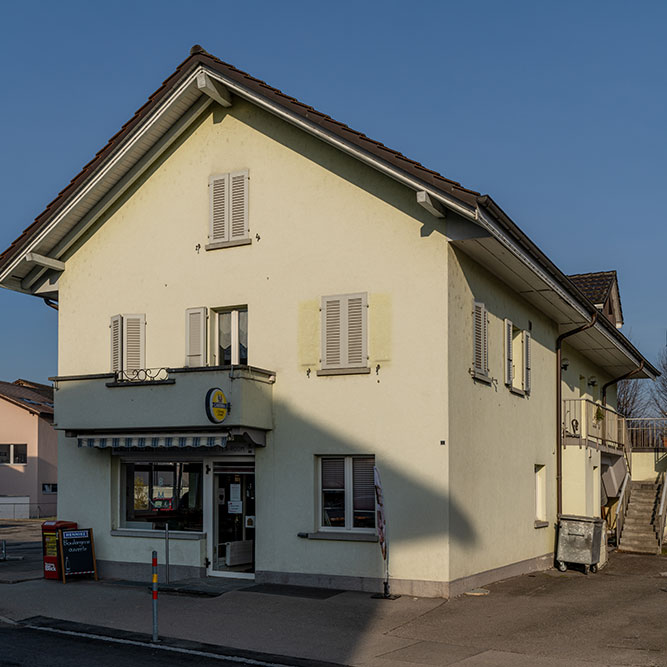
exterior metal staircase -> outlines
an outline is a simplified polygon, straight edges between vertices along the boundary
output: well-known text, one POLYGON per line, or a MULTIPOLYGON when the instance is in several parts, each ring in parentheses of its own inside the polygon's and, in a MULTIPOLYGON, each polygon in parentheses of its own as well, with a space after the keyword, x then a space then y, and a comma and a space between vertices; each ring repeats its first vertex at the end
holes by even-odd
POLYGON ((659 514, 662 494, 662 486, 666 483, 662 479, 659 483, 643 482, 632 482, 630 498, 627 508, 619 545, 619 551, 649 554, 659 554, 661 549, 661 541, 659 537, 659 532, 662 527, 659 514))

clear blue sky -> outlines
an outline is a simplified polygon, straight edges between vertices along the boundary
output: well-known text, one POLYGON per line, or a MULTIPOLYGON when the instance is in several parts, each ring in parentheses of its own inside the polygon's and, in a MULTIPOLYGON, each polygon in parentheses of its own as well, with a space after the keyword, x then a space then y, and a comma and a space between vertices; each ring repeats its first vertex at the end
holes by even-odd
MULTIPOLYGON (((402 2, 210 2, 198 1, 4 2, 0 9, 0 61, 4 66, 0 116, 0 245, 4 250, 188 54, 196 42, 217 56, 471 188, 490 194, 566 274, 615 268, 619 273, 626 332, 652 361, 666 343, 667 309, 665 290, 667 227, 664 222, 667 130, 667 3, 661 2, 402 2)), ((41 381, 57 372, 56 313, 34 298, 0 290, 0 379, 30 378, 41 381)))

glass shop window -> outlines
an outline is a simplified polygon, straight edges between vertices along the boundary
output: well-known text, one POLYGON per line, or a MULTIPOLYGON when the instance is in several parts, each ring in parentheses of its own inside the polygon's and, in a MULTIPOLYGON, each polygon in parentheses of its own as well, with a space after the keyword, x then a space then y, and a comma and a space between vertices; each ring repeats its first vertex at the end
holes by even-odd
POLYGON ((170 530, 191 531, 203 531, 202 496, 202 462, 129 462, 124 464, 126 495, 126 505, 125 518, 128 523, 144 522, 146 528, 163 529, 167 524, 170 530))

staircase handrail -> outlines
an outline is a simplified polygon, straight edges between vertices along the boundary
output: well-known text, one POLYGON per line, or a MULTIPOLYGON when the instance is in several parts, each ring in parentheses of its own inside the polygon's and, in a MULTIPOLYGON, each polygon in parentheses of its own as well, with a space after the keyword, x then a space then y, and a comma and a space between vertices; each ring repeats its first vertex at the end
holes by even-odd
POLYGON ((660 550, 662 551, 664 533, 665 529, 665 520, 666 516, 665 507, 667 499, 667 481, 665 478, 665 474, 663 471, 662 476, 662 488, 661 499, 657 523, 659 532, 658 537, 660 550))
POLYGON ((626 494, 627 485, 631 477, 630 472, 626 470, 626 474, 622 485, 621 490, 616 508, 615 517, 616 539, 616 543, 617 549, 620 544, 621 535, 624 523, 625 515, 629 500, 630 493, 626 494))

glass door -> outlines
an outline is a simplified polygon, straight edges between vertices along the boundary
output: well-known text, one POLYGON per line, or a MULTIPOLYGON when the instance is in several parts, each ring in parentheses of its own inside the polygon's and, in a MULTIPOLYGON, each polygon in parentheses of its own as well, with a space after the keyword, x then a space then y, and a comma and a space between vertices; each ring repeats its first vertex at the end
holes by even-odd
POLYGON ((254 463, 250 466, 244 465, 216 464, 214 468, 213 547, 212 569, 219 573, 253 574, 255 569, 255 484, 254 463))

